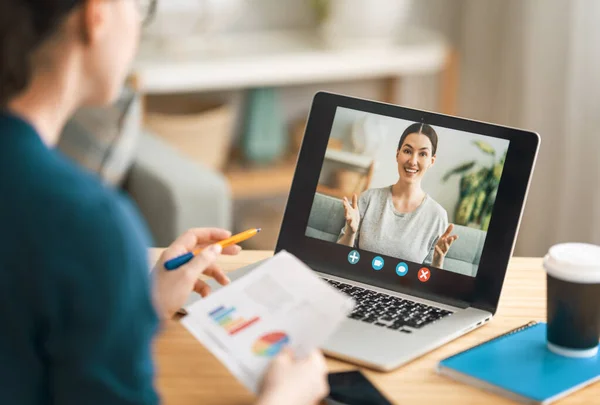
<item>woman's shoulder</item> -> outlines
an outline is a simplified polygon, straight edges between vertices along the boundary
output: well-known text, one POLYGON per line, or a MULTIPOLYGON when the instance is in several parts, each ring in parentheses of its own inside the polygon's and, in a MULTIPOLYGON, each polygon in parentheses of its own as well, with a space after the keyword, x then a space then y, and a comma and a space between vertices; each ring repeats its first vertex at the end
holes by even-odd
POLYGON ((21 232, 32 242, 39 241, 40 245, 47 243, 47 235, 59 235, 61 240, 71 239, 74 244, 86 239, 85 231, 90 231, 91 238, 103 231, 110 232, 128 222, 136 213, 134 206, 115 189, 103 183, 98 175, 79 166, 60 152, 45 145, 32 127, 24 121, 0 111, 0 156, 5 168, 12 175, 0 177, 0 194, 10 193, 11 197, 4 202, 3 208, 17 218, 26 218, 26 224, 21 226, 21 232))
POLYGON ((448 214, 445 208, 434 199, 427 193, 425 202, 427 209, 427 211, 441 221, 447 224, 448 220, 448 214))
POLYGON ((42 199, 76 211, 94 211, 100 206, 110 206, 119 203, 116 191, 105 185, 97 175, 82 168, 59 153, 54 153, 44 162, 45 173, 36 180, 30 187, 32 193, 36 194, 42 199))
POLYGON ((362 194, 361 192, 360 198, 369 201, 373 199, 387 199, 390 193, 390 186, 385 186, 387 187, 372 188, 365 190, 362 194))
POLYGON ((34 201, 44 206, 44 209, 34 210, 42 216, 36 219, 49 226, 59 223, 63 224, 61 228, 63 237, 86 238, 85 233, 91 232, 96 240, 107 234, 112 234, 117 230, 122 231, 126 236, 130 230, 145 226, 134 206, 126 196, 102 182, 98 176, 84 169, 57 152, 46 156, 46 161, 40 167, 44 168, 43 173, 29 184, 23 186, 23 192, 35 196, 34 201))

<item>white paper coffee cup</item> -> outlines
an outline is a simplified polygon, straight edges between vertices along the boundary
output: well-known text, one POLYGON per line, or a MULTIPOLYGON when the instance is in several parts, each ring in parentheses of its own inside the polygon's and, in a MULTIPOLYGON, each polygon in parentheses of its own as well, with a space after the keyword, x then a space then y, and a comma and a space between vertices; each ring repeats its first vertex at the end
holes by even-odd
POLYGON ((598 345, 600 333, 600 246, 578 243, 570 243, 552 246, 544 259, 544 267, 547 273, 547 343, 550 350, 557 354, 570 357, 594 357, 598 352, 598 345))

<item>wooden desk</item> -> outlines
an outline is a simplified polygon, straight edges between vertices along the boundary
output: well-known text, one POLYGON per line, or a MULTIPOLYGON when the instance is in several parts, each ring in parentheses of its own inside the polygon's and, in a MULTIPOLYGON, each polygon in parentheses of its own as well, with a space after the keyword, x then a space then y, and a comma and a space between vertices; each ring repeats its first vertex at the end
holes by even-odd
MULTIPOLYGON (((434 370, 436 363, 441 359, 532 320, 545 320, 545 278, 540 259, 516 258, 511 261, 497 315, 490 323, 390 373, 385 373, 363 370, 370 380, 396 404, 441 404, 445 405, 462 404, 512 404, 508 400, 437 375, 434 370)), ((225 367, 206 350, 178 322, 170 322, 158 338, 155 350, 158 372, 158 387, 166 405, 231 405, 252 404, 253 396, 229 374, 225 367)), ((229 271, 270 256, 273 252, 246 251, 236 257, 223 257, 220 262, 223 269, 229 271)), ((589 404, 598 403, 600 396, 600 382, 564 398, 559 404, 589 404)), ((352 369, 357 367, 329 358, 328 363, 332 371, 352 369)), ((155 258, 156 252, 151 252, 155 258)))

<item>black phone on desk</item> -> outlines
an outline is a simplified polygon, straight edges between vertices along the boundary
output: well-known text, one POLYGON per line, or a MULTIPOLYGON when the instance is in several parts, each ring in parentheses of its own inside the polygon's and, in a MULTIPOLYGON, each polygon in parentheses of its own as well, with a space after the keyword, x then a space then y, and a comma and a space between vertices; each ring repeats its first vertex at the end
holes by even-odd
POLYGON ((328 373, 328 380, 330 387, 330 393, 325 401, 325 405, 393 405, 360 371, 350 371, 348 372, 328 373))

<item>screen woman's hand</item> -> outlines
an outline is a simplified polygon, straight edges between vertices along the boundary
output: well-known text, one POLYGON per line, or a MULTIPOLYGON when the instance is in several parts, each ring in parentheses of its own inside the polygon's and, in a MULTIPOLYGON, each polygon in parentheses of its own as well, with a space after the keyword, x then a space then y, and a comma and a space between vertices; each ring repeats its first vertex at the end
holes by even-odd
POLYGON ((343 198, 343 202, 345 214, 345 218, 348 231, 349 230, 354 234, 356 234, 358 230, 360 219, 360 215, 358 205, 358 199, 357 194, 353 194, 352 203, 344 196, 343 198))
POLYGON ((444 259, 453 243, 458 239, 458 235, 450 235, 454 229, 454 224, 450 224, 446 230, 440 237, 436 243, 432 263, 432 267, 442 268, 444 259))

